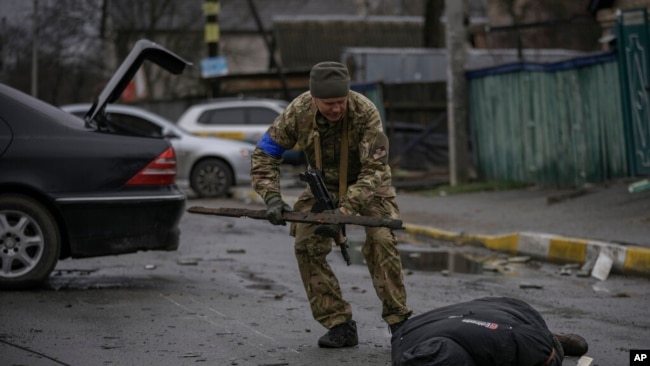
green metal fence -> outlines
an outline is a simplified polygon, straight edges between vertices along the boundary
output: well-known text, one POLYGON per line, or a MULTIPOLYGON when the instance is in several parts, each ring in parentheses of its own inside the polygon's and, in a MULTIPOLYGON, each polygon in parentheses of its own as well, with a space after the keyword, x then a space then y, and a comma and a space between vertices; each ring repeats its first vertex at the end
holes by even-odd
POLYGON ((574 187, 589 182, 600 182, 628 175, 626 159, 625 136, 621 106, 618 68, 615 54, 603 54, 554 64, 512 64, 493 69, 467 73, 470 104, 470 123, 474 157, 480 177, 487 180, 504 180, 558 187, 574 187))
POLYGON ((650 176, 650 40, 650 26, 648 20, 648 9, 642 8, 619 12, 617 24, 620 75, 622 83, 622 109, 625 122, 628 152, 628 158, 631 174, 650 176))

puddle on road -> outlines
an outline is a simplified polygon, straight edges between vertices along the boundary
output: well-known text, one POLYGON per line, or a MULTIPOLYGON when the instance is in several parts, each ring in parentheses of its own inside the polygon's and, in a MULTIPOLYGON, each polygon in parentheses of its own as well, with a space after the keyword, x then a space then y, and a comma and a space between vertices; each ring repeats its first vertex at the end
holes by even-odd
MULTIPOLYGON (((399 249, 403 268, 411 270, 436 272, 445 271, 451 274, 452 273, 479 274, 483 273, 483 268, 484 260, 477 258, 470 253, 465 253, 446 248, 416 246, 412 245, 398 245, 399 249)), ((361 251, 362 242, 354 242, 350 241, 350 250, 349 250, 352 264, 366 264, 361 251)))

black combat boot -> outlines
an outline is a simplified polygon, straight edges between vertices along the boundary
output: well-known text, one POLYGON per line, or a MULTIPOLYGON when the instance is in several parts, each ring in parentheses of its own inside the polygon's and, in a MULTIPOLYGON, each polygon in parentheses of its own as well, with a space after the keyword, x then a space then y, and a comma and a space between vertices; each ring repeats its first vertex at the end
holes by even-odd
POLYGON ((563 349, 565 356, 574 356, 578 357, 584 355, 588 350, 588 345, 585 339, 579 335, 573 334, 556 334, 554 335, 561 345, 563 349))
POLYGON ((339 348, 356 346, 358 343, 358 339, 356 322, 352 320, 350 322, 339 324, 333 327, 323 336, 319 339, 318 344, 320 347, 327 348, 339 348))

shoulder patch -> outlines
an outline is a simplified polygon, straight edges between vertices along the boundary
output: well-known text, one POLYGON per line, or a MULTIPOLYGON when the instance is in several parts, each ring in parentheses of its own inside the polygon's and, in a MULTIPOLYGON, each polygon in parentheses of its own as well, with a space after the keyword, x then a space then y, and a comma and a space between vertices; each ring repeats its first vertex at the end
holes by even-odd
POLYGON ((386 157, 387 153, 386 147, 384 146, 379 146, 381 147, 377 147, 373 153, 373 159, 378 160, 382 159, 382 158, 386 157))

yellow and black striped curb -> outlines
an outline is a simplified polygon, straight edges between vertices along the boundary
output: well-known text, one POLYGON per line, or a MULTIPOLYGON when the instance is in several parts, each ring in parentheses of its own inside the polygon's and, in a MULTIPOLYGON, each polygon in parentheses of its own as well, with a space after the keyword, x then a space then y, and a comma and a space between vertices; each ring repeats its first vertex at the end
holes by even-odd
POLYGON ((254 190, 250 189, 242 189, 235 186, 231 191, 232 198, 242 201, 246 203, 253 203, 265 205, 264 201, 254 190))
MULTIPOLYGON (((612 261, 612 272, 650 276, 650 248, 594 240, 573 238, 548 234, 528 232, 518 232, 499 235, 491 235, 471 234, 442 230, 426 226, 404 223, 404 229, 411 234, 426 236, 442 240, 460 243, 475 243, 489 249, 514 255, 525 255, 541 260, 562 263, 573 263, 584 264, 591 261, 595 261, 604 252, 612 261)), ((233 198, 249 203, 265 204, 263 200, 251 189, 237 189, 232 191, 233 198)), ((282 195, 288 204, 293 205, 298 196, 282 195)))
POLYGON ((547 234, 530 232, 510 233, 499 235, 472 235, 464 233, 442 230, 420 225, 404 224, 406 231, 415 235, 421 235, 448 241, 479 244, 489 249, 516 255, 524 255, 547 261, 566 263, 575 263, 584 264, 590 261, 595 261, 601 253, 606 253, 608 257, 612 259, 612 270, 620 273, 650 276, 650 248, 594 240, 573 238, 547 234))

